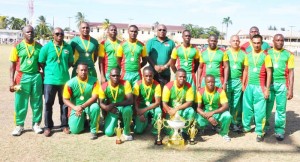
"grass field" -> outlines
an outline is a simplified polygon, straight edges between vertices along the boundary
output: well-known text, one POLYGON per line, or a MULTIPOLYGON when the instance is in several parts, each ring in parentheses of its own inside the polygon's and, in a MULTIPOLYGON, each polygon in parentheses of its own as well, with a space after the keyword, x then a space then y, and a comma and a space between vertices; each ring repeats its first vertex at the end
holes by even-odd
MULTIPOLYGON (((52 136, 48 138, 43 135, 37 135, 31 129, 31 109, 29 108, 25 125, 26 132, 17 138, 10 135, 14 128, 13 117, 14 94, 8 91, 9 83, 9 69, 10 63, 8 59, 11 46, 0 45, 0 69, 2 69, 2 73, 0 73, 0 92, 1 90, 0 101, 1 105, 0 110, 0 161, 277 161, 300 161, 300 119, 299 114, 300 96, 299 77, 300 57, 296 58, 294 99, 288 102, 287 111, 287 119, 286 136, 285 140, 281 142, 277 142, 274 136, 273 127, 266 137, 264 142, 258 143, 254 140, 256 136, 253 132, 245 134, 230 133, 232 140, 230 143, 226 142, 218 135, 209 130, 202 137, 200 142, 199 134, 195 140, 199 142, 195 145, 187 145, 184 149, 180 150, 153 145, 154 137, 149 133, 142 135, 135 135, 135 140, 118 145, 115 144, 115 137, 107 137, 101 134, 97 140, 91 141, 88 132, 78 135, 67 135, 58 130, 52 136)), ((60 125, 58 104, 56 103, 54 107, 54 112, 53 117, 56 126, 60 125)))

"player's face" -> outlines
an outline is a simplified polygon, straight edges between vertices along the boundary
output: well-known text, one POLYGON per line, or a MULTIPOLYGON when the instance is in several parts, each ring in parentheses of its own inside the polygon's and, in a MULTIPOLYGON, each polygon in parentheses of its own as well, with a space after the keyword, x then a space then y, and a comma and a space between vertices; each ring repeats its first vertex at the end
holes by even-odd
POLYGON ((58 28, 59 29, 55 29, 54 32, 53 37, 56 42, 62 42, 64 38, 64 33, 62 29, 58 28))
POLYGON ((205 80, 206 88, 211 92, 214 90, 215 86, 215 79, 212 77, 207 77, 205 80))
POLYGON ((90 28, 88 24, 86 23, 82 23, 80 26, 80 33, 84 36, 89 36, 90 28))
POLYGON ((186 73, 184 72, 177 72, 176 75, 176 80, 179 85, 180 86, 184 85, 186 81, 186 73))
POLYGON ((115 84, 118 84, 120 80, 120 74, 118 70, 113 70, 115 69, 111 70, 110 77, 111 82, 115 84))
POLYGON ((130 27, 128 33, 129 33, 129 37, 132 39, 136 39, 138 34, 138 29, 134 27, 130 27))
POLYGON ((240 41, 238 36, 233 36, 230 41, 231 47, 235 49, 239 48, 240 42, 240 41))
POLYGON ((30 40, 30 42, 34 40, 34 31, 33 27, 29 26, 26 26, 24 29, 23 34, 26 41, 29 42, 30 40))
POLYGON ((256 52, 260 52, 261 51, 261 47, 262 41, 260 38, 253 38, 252 41, 253 47, 256 52))
POLYGON ((279 35, 275 36, 273 40, 274 48, 277 50, 281 50, 283 48, 284 44, 284 37, 282 35, 279 35))
POLYGON ((110 26, 108 30, 108 33, 109 37, 114 38, 116 38, 117 34, 117 28, 114 26, 110 26))
POLYGON ((167 30, 166 26, 162 25, 160 25, 159 27, 158 25, 157 32, 157 37, 161 38, 165 38, 166 36, 167 30))
POLYGON ((186 43, 190 43, 191 37, 191 36, 190 32, 187 32, 187 31, 183 33, 182 37, 184 42, 186 43))
POLYGON ((253 28, 251 28, 249 32, 250 39, 252 39, 253 36, 259 34, 260 34, 259 31, 259 29, 255 27, 253 28))
POLYGON ((79 64, 76 71, 77 72, 77 76, 82 80, 86 80, 87 78, 88 73, 88 69, 87 65, 83 65, 79 64))
POLYGON ((217 46, 218 41, 217 38, 212 36, 213 37, 209 37, 208 42, 209 48, 213 50, 215 50, 217 46))
POLYGON ((153 80, 153 72, 149 70, 145 70, 143 73, 143 77, 146 84, 151 84, 153 80))

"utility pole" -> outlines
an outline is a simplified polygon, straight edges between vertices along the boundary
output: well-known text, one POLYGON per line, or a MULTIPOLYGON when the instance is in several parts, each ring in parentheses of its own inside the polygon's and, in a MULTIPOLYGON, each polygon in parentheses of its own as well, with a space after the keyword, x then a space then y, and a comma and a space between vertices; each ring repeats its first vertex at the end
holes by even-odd
POLYGON ((294 26, 288 26, 291 28, 290 41, 290 47, 291 45, 292 35, 292 31, 293 27, 296 27, 294 26))

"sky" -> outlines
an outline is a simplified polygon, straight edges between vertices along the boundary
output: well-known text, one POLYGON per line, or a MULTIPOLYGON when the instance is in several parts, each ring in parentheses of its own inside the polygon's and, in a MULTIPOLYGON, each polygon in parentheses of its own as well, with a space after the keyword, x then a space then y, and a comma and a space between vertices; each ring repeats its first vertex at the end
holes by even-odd
MULTIPOLYGON (((270 25, 275 26, 279 29, 283 27, 287 30, 291 30, 291 25, 293 31, 300 31, 300 0, 210 0, 34 0, 34 22, 41 15, 45 16, 48 23, 55 26, 64 28, 69 26, 69 19, 71 30, 78 30, 75 21, 75 16, 77 12, 82 12, 88 21, 93 22, 103 22, 105 18, 109 19, 112 23, 148 24, 153 24, 157 22, 169 25, 193 24, 202 27, 216 26, 222 32, 222 24, 223 18, 228 17, 232 20, 232 24, 228 28, 228 35, 234 34, 241 30, 248 30, 252 26, 257 26, 262 30, 266 30, 270 25)), ((28 0, 1 0, 0 5, 0 15, 19 17, 20 18, 29 17, 28 4, 28 0)), ((223 25, 223 32, 227 31, 225 25, 223 25)))

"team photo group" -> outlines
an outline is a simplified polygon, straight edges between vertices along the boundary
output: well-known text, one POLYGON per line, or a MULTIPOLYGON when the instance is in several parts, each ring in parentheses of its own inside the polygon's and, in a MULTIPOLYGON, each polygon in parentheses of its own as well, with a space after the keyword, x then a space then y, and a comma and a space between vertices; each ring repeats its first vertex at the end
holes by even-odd
POLYGON ((286 121, 286 108, 287 100, 293 99, 294 71, 294 55, 284 48, 284 36, 280 34, 273 35, 272 47, 265 42, 257 27, 253 26, 249 31, 249 41, 241 45, 239 36, 235 35, 230 37, 230 47, 223 49, 218 46, 218 38, 215 34, 208 37, 207 46, 201 49, 191 44, 191 32, 187 30, 182 31, 182 44, 177 44, 167 37, 167 27, 162 24, 157 25, 156 36, 145 43, 141 42, 137 39, 139 28, 135 25, 129 25, 128 30, 128 37, 124 42, 117 39, 117 27, 111 23, 107 30, 107 39, 100 42, 90 36, 90 28, 88 23, 82 22, 79 28, 80 36, 76 36, 69 42, 64 41, 64 31, 58 27, 53 29, 53 39, 43 46, 34 40, 34 28, 29 25, 23 28, 23 40, 15 44, 10 53, 10 81, 9 90, 15 94, 14 116, 15 128, 11 135, 20 136, 24 131, 24 126, 29 104, 32 110, 32 128, 35 133, 50 137, 54 132, 53 111, 60 111, 61 130, 66 134, 79 134, 88 129, 91 134, 90 139, 95 140, 99 137, 100 117, 103 122, 101 130, 105 136, 113 136, 117 133, 116 129, 122 127, 122 140, 127 141, 133 140, 133 134, 142 134, 149 130, 156 138, 159 134, 171 136, 177 133, 186 141, 193 140, 190 131, 192 126, 200 132, 197 136, 205 134, 205 129, 209 126, 218 133, 227 142, 231 141, 229 131, 239 133, 256 132, 256 142, 263 142, 266 133, 274 134, 278 141, 284 140, 286 121), (160 122, 166 120, 172 120, 178 118, 184 122, 184 128, 179 130, 166 127, 161 128, 160 122), (55 97, 59 101, 60 109, 54 107, 55 97), (274 126, 274 132, 270 131, 270 126, 274 126), (43 118, 44 126, 40 125, 43 118), (271 115, 274 107, 275 114, 271 115))

